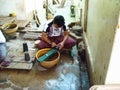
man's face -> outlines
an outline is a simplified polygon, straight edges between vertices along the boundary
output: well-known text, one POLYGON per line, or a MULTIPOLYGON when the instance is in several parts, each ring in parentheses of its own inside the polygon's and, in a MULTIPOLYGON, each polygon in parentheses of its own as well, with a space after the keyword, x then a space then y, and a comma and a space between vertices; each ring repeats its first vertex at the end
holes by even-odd
POLYGON ((56 24, 54 24, 54 26, 56 29, 61 28, 56 24))

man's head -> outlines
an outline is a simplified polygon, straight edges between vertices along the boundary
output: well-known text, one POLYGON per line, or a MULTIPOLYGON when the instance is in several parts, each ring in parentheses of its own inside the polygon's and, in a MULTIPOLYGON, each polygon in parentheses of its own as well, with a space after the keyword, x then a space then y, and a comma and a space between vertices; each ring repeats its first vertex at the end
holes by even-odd
POLYGON ((63 26, 65 23, 64 17, 62 15, 58 15, 54 18, 53 23, 54 24, 55 24, 59 27, 63 26))

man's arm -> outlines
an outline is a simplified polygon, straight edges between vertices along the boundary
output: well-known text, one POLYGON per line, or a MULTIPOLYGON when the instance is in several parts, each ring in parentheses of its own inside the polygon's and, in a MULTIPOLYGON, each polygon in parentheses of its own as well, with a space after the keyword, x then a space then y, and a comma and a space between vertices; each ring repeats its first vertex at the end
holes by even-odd
POLYGON ((62 42, 65 43, 65 42, 68 37, 69 33, 66 29, 66 31, 64 31, 64 38, 62 42))
POLYGON ((56 43, 51 41, 50 40, 47 36, 46 32, 42 32, 42 40, 43 40, 49 44, 52 46, 50 47, 55 47, 56 45, 56 43))
POLYGON ((64 44, 67 39, 69 34, 67 30, 65 31, 64 32, 64 37, 63 41, 59 43, 60 47, 59 46, 60 51, 64 46, 64 44))
POLYGON ((46 32, 42 32, 42 40, 43 40, 49 44, 51 44, 51 42, 47 36, 47 33, 46 32))

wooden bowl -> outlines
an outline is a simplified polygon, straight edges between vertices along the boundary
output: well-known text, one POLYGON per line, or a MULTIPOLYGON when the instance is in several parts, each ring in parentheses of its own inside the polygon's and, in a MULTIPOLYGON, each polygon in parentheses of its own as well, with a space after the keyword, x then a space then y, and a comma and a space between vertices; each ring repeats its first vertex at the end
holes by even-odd
MULTIPOLYGON (((53 58, 56 54, 56 57, 53 59, 51 61, 49 57, 47 60, 46 60, 42 62, 40 62, 40 65, 44 67, 45 68, 50 68, 54 66, 59 62, 60 58, 60 52, 58 51, 54 56, 53 54, 53 58)), ((51 48, 46 48, 39 50, 36 54, 36 58, 38 61, 38 58, 48 52, 51 48)))
POLYGON ((3 24, 2 27, 3 32, 7 33, 5 34, 10 34, 16 32, 18 29, 18 25, 14 23, 5 23, 7 24, 3 24))

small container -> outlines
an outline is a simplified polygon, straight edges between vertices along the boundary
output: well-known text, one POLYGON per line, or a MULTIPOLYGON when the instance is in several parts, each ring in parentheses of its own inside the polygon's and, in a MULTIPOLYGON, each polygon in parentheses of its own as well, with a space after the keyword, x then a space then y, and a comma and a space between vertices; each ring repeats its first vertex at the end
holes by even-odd
POLYGON ((3 24, 1 28, 2 28, 3 32, 6 34, 10 34, 15 33, 18 29, 18 25, 15 23, 6 23, 4 24, 3 24))
MULTIPOLYGON (((60 53, 61 52, 57 51, 57 57, 55 59, 51 60, 48 59, 48 60, 41 62, 40 63, 41 66, 47 69, 51 68, 59 63, 60 59, 60 53)), ((36 54, 36 58, 37 62, 38 60, 41 56, 45 54, 52 49, 50 48, 46 48, 39 50, 36 54)))
POLYGON ((25 57, 25 61, 30 61, 30 56, 28 52, 26 52, 28 51, 24 52, 25 57))
POLYGON ((23 52, 28 52, 28 47, 27 43, 23 43, 23 52))

